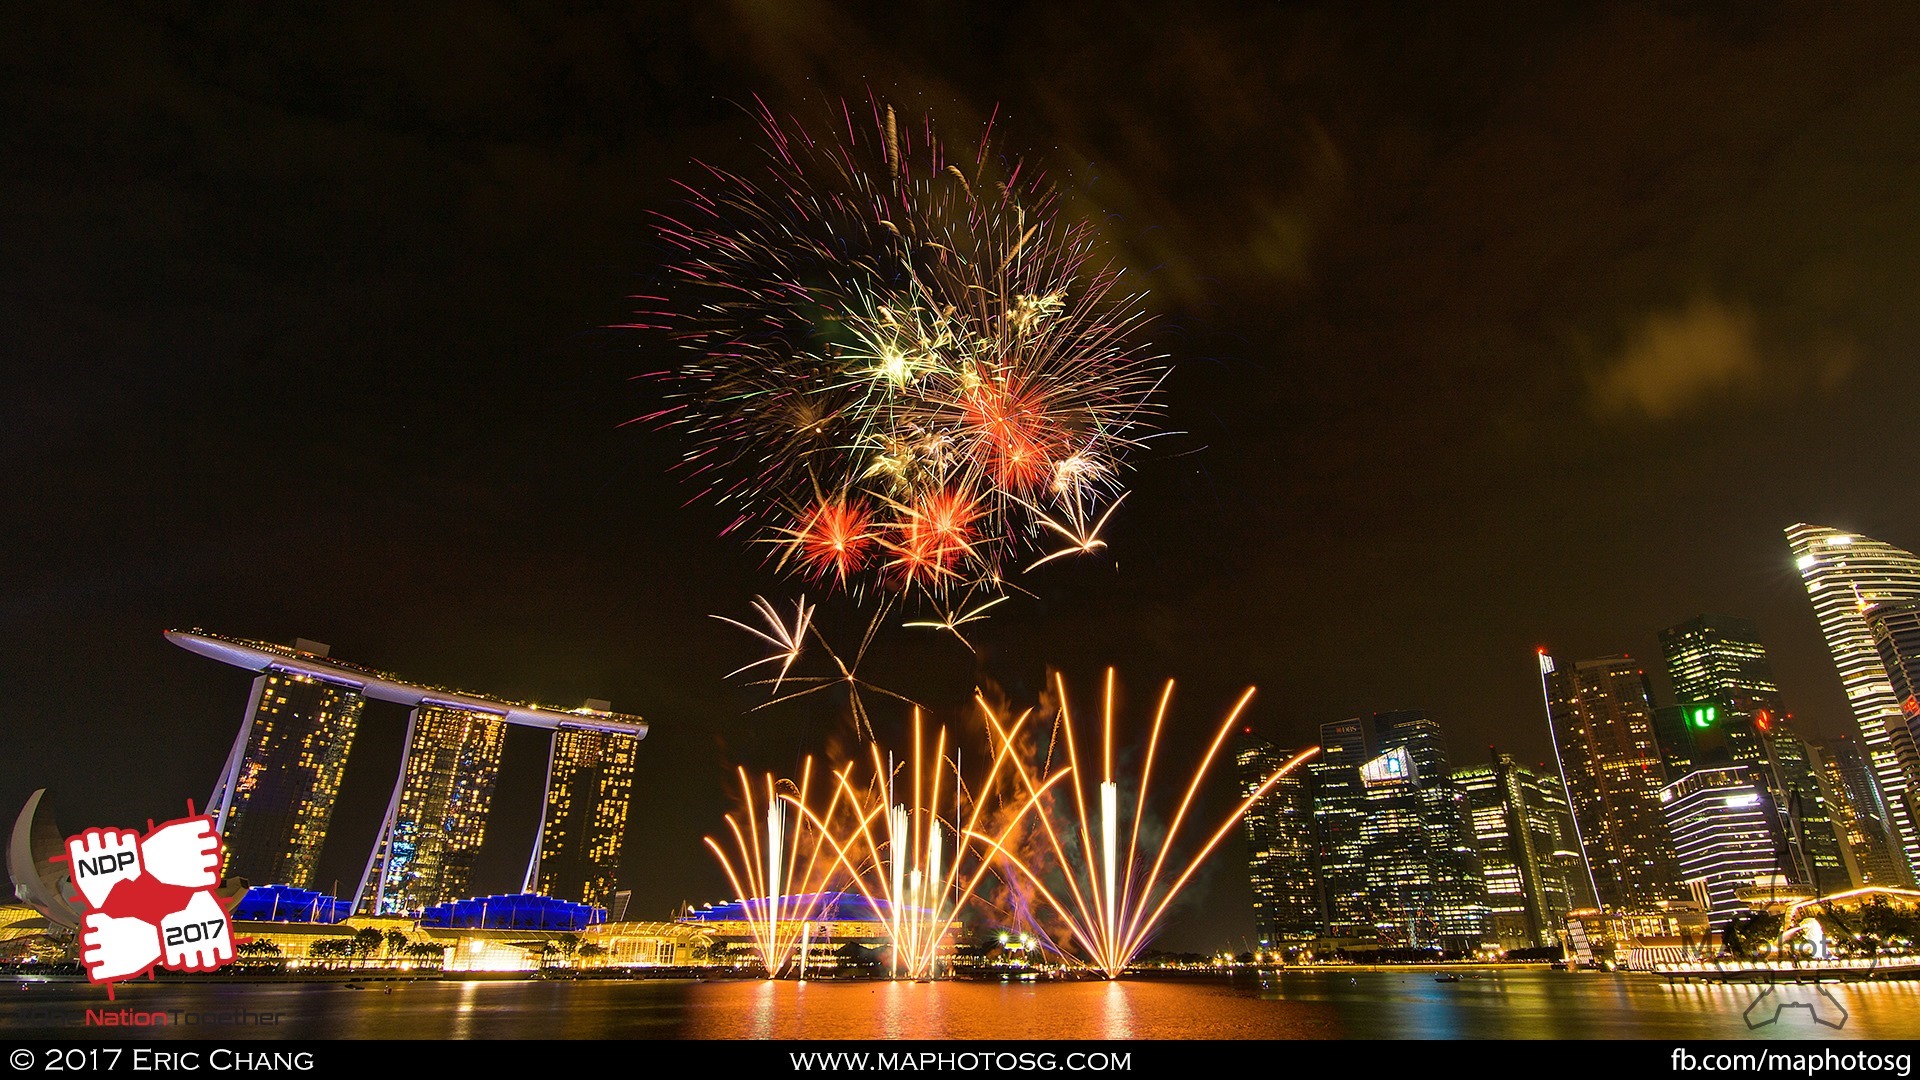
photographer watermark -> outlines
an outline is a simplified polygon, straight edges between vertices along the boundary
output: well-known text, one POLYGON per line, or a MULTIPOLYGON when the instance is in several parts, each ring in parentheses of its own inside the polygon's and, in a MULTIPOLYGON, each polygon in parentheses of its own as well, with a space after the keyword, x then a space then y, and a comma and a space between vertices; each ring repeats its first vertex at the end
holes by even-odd
POLYGON ((1882 959, 1881 943, 1876 936, 1859 932, 1853 923, 1859 921, 1830 902, 1798 904, 1781 914, 1754 912, 1730 922, 1724 932, 1725 951, 1712 963, 1729 981, 1753 982, 1758 988, 1742 1015, 1750 1030, 1775 1025, 1791 1010, 1803 1011, 1814 1023, 1835 1030, 1843 1029, 1851 1016, 1831 987, 1839 981, 1870 978, 1882 959))

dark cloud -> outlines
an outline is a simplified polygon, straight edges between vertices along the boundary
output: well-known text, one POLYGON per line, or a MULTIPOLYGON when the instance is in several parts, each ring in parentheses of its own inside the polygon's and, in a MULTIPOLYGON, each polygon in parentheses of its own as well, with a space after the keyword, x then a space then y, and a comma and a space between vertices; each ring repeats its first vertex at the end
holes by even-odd
POLYGON ((1594 396, 1596 407, 1605 412, 1635 414, 1658 419, 1669 418, 1703 400, 1739 391, 1760 379, 1762 363, 1756 346, 1754 316, 1751 310, 1702 297, 1679 310, 1650 313, 1632 328, 1621 354, 1609 360, 1595 381, 1594 396))

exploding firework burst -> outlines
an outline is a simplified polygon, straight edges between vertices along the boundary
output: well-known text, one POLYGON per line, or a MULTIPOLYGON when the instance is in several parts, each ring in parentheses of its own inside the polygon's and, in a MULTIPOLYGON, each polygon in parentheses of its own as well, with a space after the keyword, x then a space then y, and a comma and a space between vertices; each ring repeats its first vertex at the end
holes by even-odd
POLYGON ((796 601, 792 619, 782 616, 773 603, 757 596, 752 604, 764 627, 720 616, 712 617, 749 633, 775 651, 728 674, 730 678, 769 664, 780 664, 778 674, 758 681, 760 685, 771 685, 771 697, 751 711, 757 711, 829 691, 844 691, 856 734, 871 740, 875 735, 862 691, 883 695, 918 707, 911 699, 861 678, 858 671, 889 608, 884 603, 874 614, 851 660, 830 646, 813 619, 816 608, 803 595, 796 601), (809 650, 824 655, 832 666, 832 675, 791 675, 796 662, 809 650), (792 687, 783 694, 783 686, 792 687), (807 645, 810 635, 814 645, 807 645))
MULTIPOLYGON (((829 132, 816 133, 760 113, 769 158, 764 168, 741 174, 712 167, 659 233, 679 254, 670 268, 677 295, 635 325, 668 330, 686 359, 664 373, 669 406, 647 418, 685 433, 685 468, 705 496, 735 514, 727 529, 769 546, 776 567, 824 587, 929 598, 936 606, 983 588, 1000 593, 1010 574, 1105 546, 1099 534, 1121 497, 1124 460, 1151 432, 1164 365, 1139 351, 1140 298, 1121 289, 1119 272, 1100 261, 1094 230, 1064 214, 1056 192, 1028 167, 1004 163, 984 138, 971 159, 950 157, 927 122, 917 132, 877 102, 867 123, 845 108, 829 132)), ((952 614, 928 625, 954 630, 952 614)))
MULTIPOLYGON (((972 837, 988 845, 1031 887, 1038 899, 1066 928, 1071 949, 1062 948, 1063 957, 1117 978, 1149 942, 1177 897, 1215 847, 1249 809, 1281 779, 1317 752, 1317 747, 1292 757, 1255 788, 1183 865, 1176 873, 1167 861, 1213 761, 1254 691, 1250 688, 1241 696, 1214 736, 1150 862, 1141 860, 1140 837, 1159 741, 1175 685, 1170 679, 1160 696, 1130 815, 1124 812, 1114 768, 1114 672, 1107 672, 1096 817, 1090 814, 1085 777, 1063 679, 1054 676, 1059 705, 1057 728, 1069 765, 1046 782, 1070 775, 1069 797, 1049 798, 1035 768, 1014 755, 1015 771, 1022 789, 1041 807, 1033 816, 1039 834, 1027 837, 1026 847, 1056 868, 1052 874, 1036 867, 1036 857, 1022 857, 1006 838, 972 837)), ((981 697, 976 699, 994 739, 1004 750, 1013 745, 1024 713, 1011 725, 981 697)))

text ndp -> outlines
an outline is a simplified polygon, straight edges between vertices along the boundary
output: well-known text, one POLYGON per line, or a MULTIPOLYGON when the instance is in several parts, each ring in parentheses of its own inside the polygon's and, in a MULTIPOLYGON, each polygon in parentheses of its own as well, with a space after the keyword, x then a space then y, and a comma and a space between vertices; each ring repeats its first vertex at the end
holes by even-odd
POLYGON ((213 891, 219 880, 223 849, 212 817, 197 814, 150 827, 145 834, 118 828, 90 829, 66 839, 66 856, 84 911, 80 958, 92 982, 107 983, 144 974, 157 967, 182 971, 210 971, 233 961, 235 950, 228 913, 213 891))
POLYGON ((102 855, 90 860, 82 858, 74 861, 76 882, 84 878, 113 874, 117 871, 124 870, 137 864, 137 856, 131 851, 123 851, 116 853, 102 855))

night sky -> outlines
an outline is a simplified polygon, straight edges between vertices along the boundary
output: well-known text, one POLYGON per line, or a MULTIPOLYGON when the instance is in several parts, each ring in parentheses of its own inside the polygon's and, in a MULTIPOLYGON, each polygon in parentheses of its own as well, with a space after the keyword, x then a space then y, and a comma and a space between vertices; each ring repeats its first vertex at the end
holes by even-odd
MULTIPOLYGON (((1920 9, 1910 5, 1523 5, 1109 4, 618 4, 594 12, 468 1, 389 12, 306 14, 188 4, 12 4, 0 18, 0 341, 7 421, 0 429, 0 813, 50 786, 66 827, 144 823, 206 796, 246 704, 248 677, 164 643, 167 627, 333 644, 335 656, 423 680, 568 706, 594 696, 648 718, 626 860, 640 918, 730 893, 698 838, 721 828, 733 765, 781 771, 850 741, 831 701, 748 714, 765 694, 721 679, 757 652, 713 614, 743 617, 754 595, 792 596, 670 470, 683 447, 673 434, 620 424, 659 405, 631 376, 673 361, 659 340, 618 329, 669 256, 650 225, 704 161, 745 169, 759 160, 753 98, 810 124, 871 93, 968 146, 997 108, 996 144, 1046 167, 1151 292, 1150 344, 1169 356, 1168 437, 1141 456, 1103 558, 1051 567, 980 629, 978 661, 950 639, 898 631, 881 640, 865 674, 950 711, 981 676, 1028 700, 1052 664, 1090 704, 1104 664, 1118 665, 1136 708, 1169 676, 1181 681, 1170 761, 1190 762, 1240 688, 1259 686, 1250 721, 1280 743, 1311 743, 1320 723, 1365 711, 1423 707, 1444 725, 1456 765, 1483 763, 1490 744, 1535 762, 1549 754, 1532 649, 1576 659, 1626 651, 1657 666, 1657 630, 1703 611, 1757 619, 1791 708, 1814 735, 1853 727, 1780 530, 1802 519, 1920 546, 1909 410, 1920 389, 1920 9)), ((352 891, 391 781, 405 713, 369 705, 322 870, 352 891)), ((515 890, 537 818, 542 738, 512 738, 477 886, 515 890)), ((1196 885, 1163 944, 1216 949, 1252 933, 1242 849, 1230 846, 1196 885)))

